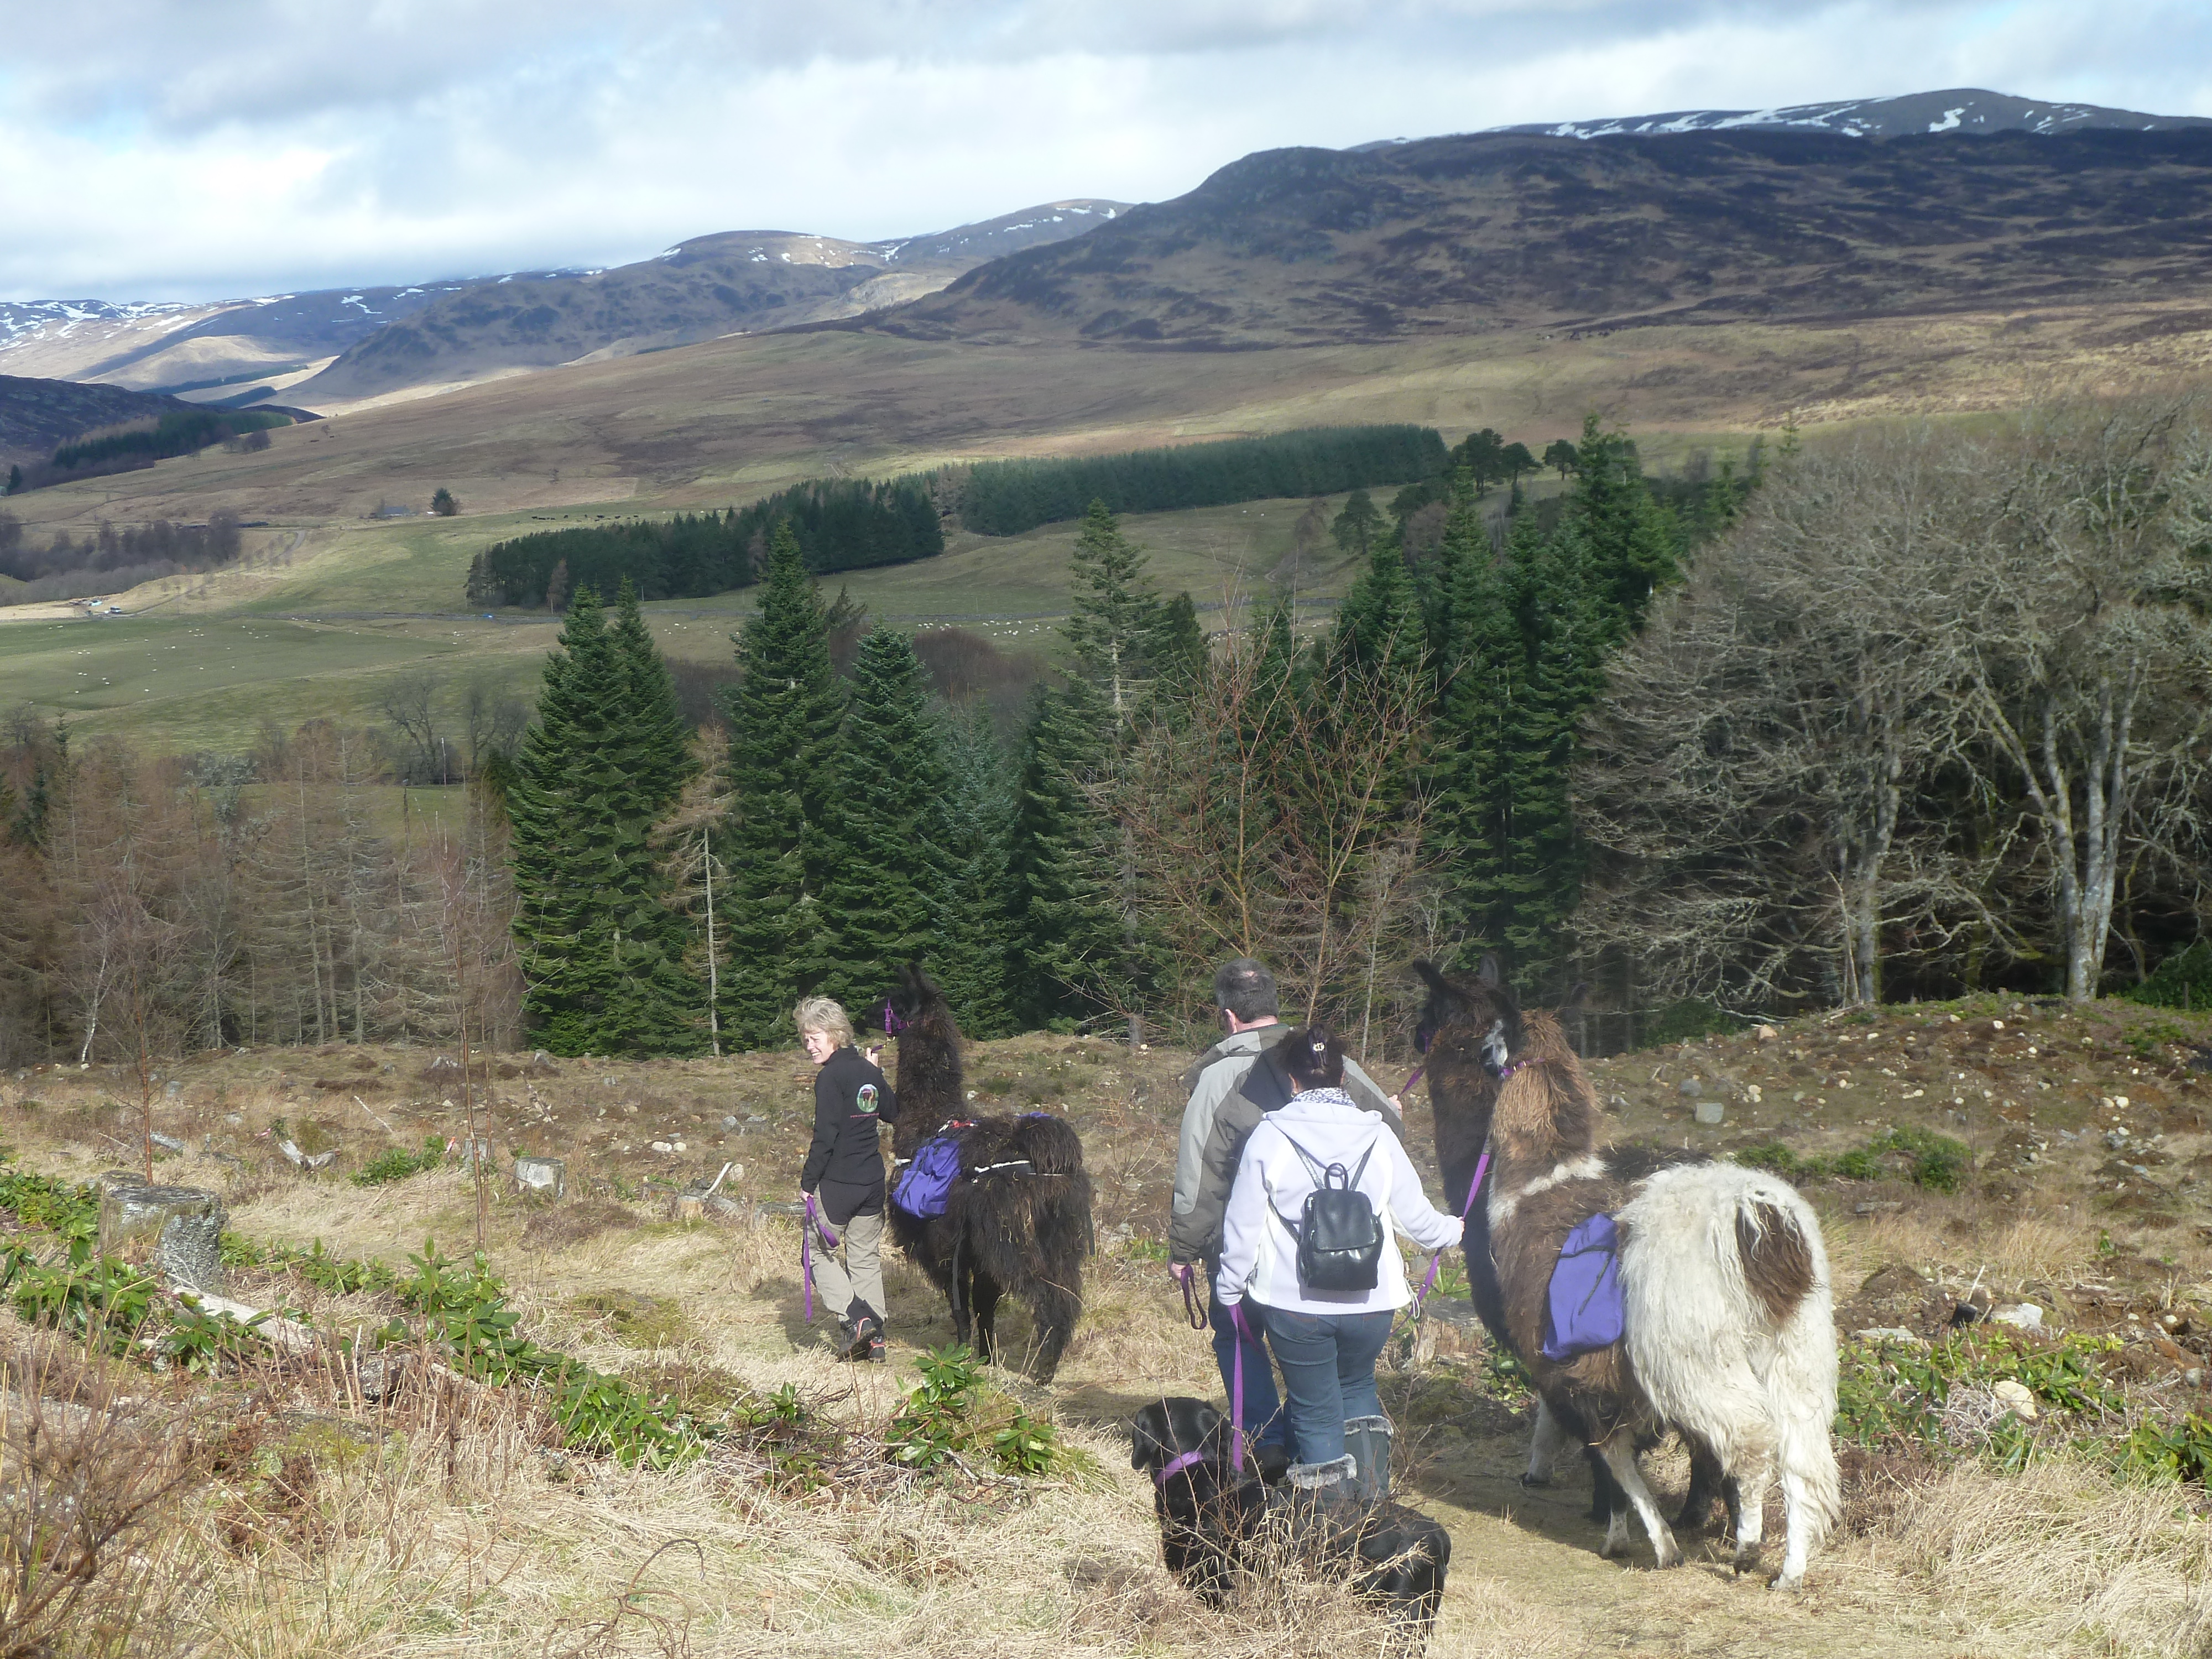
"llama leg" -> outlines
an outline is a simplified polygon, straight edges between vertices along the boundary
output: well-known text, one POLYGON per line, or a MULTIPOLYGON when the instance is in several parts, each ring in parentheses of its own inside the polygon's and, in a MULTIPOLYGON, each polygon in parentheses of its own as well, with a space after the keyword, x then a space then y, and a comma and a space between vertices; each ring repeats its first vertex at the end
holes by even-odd
POLYGON ((1533 1433, 1528 1469, 1520 1480, 1524 1486, 1544 1486, 1549 1485, 1556 1458, 1569 1447, 1571 1439, 1547 1401, 1540 1398, 1533 1433))
MULTIPOLYGON (((1686 1432, 1680 1436, 1691 1462, 1691 1480, 1683 1506, 1673 1523, 1677 1533, 1693 1534, 1702 1532, 1710 1516, 1713 1498, 1723 1493, 1727 1478, 1718 1459, 1702 1438, 1686 1432)), ((1735 1507, 1730 1499, 1730 1515, 1733 1521, 1735 1507)))
POLYGON ((1735 1571, 1740 1574, 1750 1572, 1757 1568, 1762 1550, 1764 1508, 1773 1474, 1771 1460, 1762 1458, 1756 1466, 1732 1483, 1738 1488, 1731 1507, 1736 1540, 1734 1555, 1735 1571))
POLYGON ((1609 1540, 1617 1534, 1620 1540, 1618 1549, 1608 1549, 1609 1553, 1626 1553, 1627 1498, 1613 1475, 1603 1455, 1595 1448, 1585 1446, 1584 1455, 1592 1477, 1592 1498, 1588 1517, 1591 1522, 1607 1526, 1609 1540))
POLYGON ((972 1292, 976 1334, 976 1348, 979 1358, 988 1361, 993 1356, 996 1343, 995 1316, 1002 1291, 999 1283, 986 1272, 978 1269, 972 1277, 972 1292))
POLYGON ((1637 1464, 1632 1431, 1624 1428, 1614 1431, 1601 1449, 1611 1473, 1626 1495, 1653 1544, 1656 1566, 1662 1569, 1680 1565, 1683 1557, 1637 1464))
POLYGON ((1781 1477, 1785 1513, 1785 1549, 1783 1570, 1769 1588, 1778 1589, 1795 1589, 1802 1586, 1809 1553, 1822 1530, 1819 1520, 1826 1509, 1815 1497, 1819 1482, 1784 1462, 1781 1477))

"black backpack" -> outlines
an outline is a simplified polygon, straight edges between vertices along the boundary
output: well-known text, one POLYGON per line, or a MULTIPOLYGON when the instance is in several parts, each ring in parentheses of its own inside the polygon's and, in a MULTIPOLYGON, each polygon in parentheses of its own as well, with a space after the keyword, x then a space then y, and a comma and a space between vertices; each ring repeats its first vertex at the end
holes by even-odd
POLYGON ((1372 1140, 1356 1167, 1348 1172, 1340 1163, 1324 1166, 1287 1133, 1283 1136, 1308 1167, 1317 1184, 1304 1201, 1302 1227, 1295 1227, 1277 1210, 1274 1216, 1297 1243, 1297 1264, 1301 1282, 1311 1289, 1334 1291, 1369 1291, 1377 1287, 1383 1240, 1382 1228, 1371 1200, 1356 1188, 1375 1147, 1372 1140))

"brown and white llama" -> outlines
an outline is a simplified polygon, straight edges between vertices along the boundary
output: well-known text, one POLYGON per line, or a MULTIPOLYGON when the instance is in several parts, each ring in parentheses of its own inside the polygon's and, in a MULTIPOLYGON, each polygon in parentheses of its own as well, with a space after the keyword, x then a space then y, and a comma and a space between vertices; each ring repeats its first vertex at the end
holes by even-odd
MULTIPOLYGON (((1427 963, 1415 964, 1429 987, 1427 1067, 1442 1141, 1447 1120, 1454 1126, 1448 1169, 1468 1139, 1490 1145, 1492 1168, 1484 1205, 1498 1319, 1556 1424, 1577 1425, 1638 1513, 1662 1567, 1678 1565, 1682 1555, 1636 1463, 1636 1437, 1672 1426, 1709 1457, 1729 1488, 1739 1570, 1749 1570, 1759 1555, 1764 1497, 1778 1473, 1786 1514, 1785 1557, 1776 1588, 1794 1588, 1838 1510, 1838 1476, 1830 1437, 1838 1376, 1828 1272, 1815 1215, 1787 1182, 1729 1164, 1693 1160, 1640 1171, 1599 1150, 1601 1109, 1554 1013, 1522 1010, 1488 960, 1474 980, 1449 979, 1427 963), (1568 1233, 1593 1214, 1612 1214, 1618 1228, 1625 1334, 1620 1342, 1556 1363, 1542 1356, 1550 1280, 1568 1233)), ((1607 1553, 1626 1548, 1625 1518, 1616 1511, 1607 1529, 1607 1553)))

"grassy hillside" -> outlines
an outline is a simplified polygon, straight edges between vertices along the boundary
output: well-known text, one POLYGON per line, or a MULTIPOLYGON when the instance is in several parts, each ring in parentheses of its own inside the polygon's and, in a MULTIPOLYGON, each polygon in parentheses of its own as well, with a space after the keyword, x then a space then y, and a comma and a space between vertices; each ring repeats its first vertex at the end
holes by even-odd
MULTIPOLYGON (((114 1406, 104 1468, 124 1480, 131 1447, 158 1444, 185 1458, 191 1501, 161 1507, 109 1571, 150 1564, 147 1613, 246 1651, 496 1656, 591 1653, 1149 1655, 1185 1659, 1377 1651, 1375 1626, 1294 1571, 1246 1582, 1228 1609, 1207 1611, 1164 1575, 1149 1485, 1127 1467, 1127 1418, 1164 1392, 1220 1396, 1208 1344, 1182 1326, 1162 1248, 1183 1053, 1036 1035, 973 1046, 969 1079, 992 1109, 1052 1109, 1078 1127, 1098 1191, 1099 1255, 1086 1267, 1086 1311, 1054 1385, 994 1370, 988 1407, 1050 1420, 1073 1457, 1042 1479, 955 1466, 928 1476, 891 1470, 881 1443, 922 1352, 950 1340, 945 1305, 893 1251, 886 1259, 892 1364, 881 1371, 835 1364, 803 1315, 793 1225, 752 1206, 789 1198, 807 1136, 809 1070, 793 1052, 647 1064, 494 1059, 483 1081, 500 1169, 515 1150, 567 1158, 568 1196, 546 1205, 493 1183, 488 1247, 525 1336, 732 1427, 697 1462, 662 1472, 557 1444, 541 1399, 431 1372, 377 1406, 319 1362, 259 1362, 152 1389, 131 1367, 77 1397, 114 1406), (727 1220, 672 1220, 670 1196, 726 1165, 727 1220), (752 1432, 781 1389, 787 1440, 752 1432)), ((1718 1538, 1689 1539, 1686 1570, 1655 1575, 1640 1535, 1625 1565, 1601 1559, 1580 1470, 1524 1488, 1531 1398, 1449 1294, 1385 1352, 1383 1399, 1399 1426, 1397 1490, 1455 1535, 1436 1659, 1563 1659, 1595 1651, 1805 1659, 1872 1645, 1899 1659, 2027 1650, 2175 1656, 2200 1651, 2212 1617, 2202 1485, 2140 1484, 2108 1472, 2132 1431, 2201 1407, 2212 1259, 2190 1220, 2208 1158, 2202 1089, 2186 1061, 2212 1024, 2118 1004, 2061 1010, 1984 999, 1674 1047, 1593 1064, 1613 1138, 1747 1154, 1778 1139, 1806 1154, 1841 1152, 1901 1129, 1959 1138, 1972 1166, 1945 1192, 1892 1158, 1864 1179, 1807 1178, 1833 1266, 1844 1376, 1844 1518, 1796 1596, 1732 1577, 1718 1538), (1948 1323, 1959 1304, 2039 1310, 2040 1334, 1948 1323), (1729 1121, 1698 1126, 1678 1084, 1694 1076, 1729 1121), (2033 1419, 2006 1413, 1996 1382, 2027 1388, 2033 1419)), ((346 1182, 378 1155, 463 1133, 454 1066, 416 1048, 223 1053, 176 1068, 155 1127, 192 1151, 161 1159, 160 1177, 222 1190, 237 1238, 380 1261, 404 1272, 426 1237, 462 1255, 474 1234, 471 1184, 449 1164, 368 1188, 346 1182), (274 1150, 279 1136, 338 1160, 321 1178, 301 1177, 274 1150)), ((137 1081, 105 1065, 0 1079, 0 1137, 32 1170, 82 1180, 130 1156, 137 1081)), ((230 1293, 342 1328, 405 1314, 395 1297, 240 1265, 230 1293)), ((64 1356, 27 1389, 32 1333, 0 1308, 0 1361, 19 1396, 95 1382, 64 1356)), ((1663 1448, 1646 1465, 1670 1513, 1687 1464, 1663 1448)), ((1417 1109, 1409 1141, 1434 1193, 1431 1128, 1417 1109)), ((50 1242, 35 1214, 1 1215, 34 1248, 50 1242)), ((1018 1357, 1029 1320, 1010 1305, 1000 1330, 1018 1357)))

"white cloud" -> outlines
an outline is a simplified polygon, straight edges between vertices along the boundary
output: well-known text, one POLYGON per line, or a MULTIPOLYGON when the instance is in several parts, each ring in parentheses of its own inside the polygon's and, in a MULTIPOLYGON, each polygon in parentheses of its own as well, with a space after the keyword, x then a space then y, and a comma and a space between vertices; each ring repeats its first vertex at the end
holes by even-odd
POLYGON ((2212 114, 2212 18, 2190 0, 2089 13, 2057 0, 1127 0, 1114 7, 1050 0, 857 0, 832 8, 762 3, 607 5, 605 0, 373 0, 343 9, 307 0, 116 0, 88 31, 62 8, 17 9, 0 78, 0 289, 15 297, 193 297, 637 258, 685 237, 733 228, 780 228, 866 238, 936 229, 1066 194, 1163 199, 1249 150, 1674 108, 1754 106, 1966 85, 2179 113, 2212 114))

